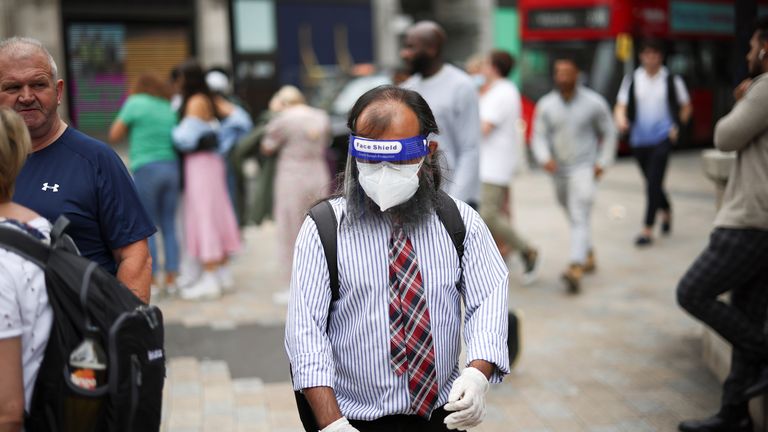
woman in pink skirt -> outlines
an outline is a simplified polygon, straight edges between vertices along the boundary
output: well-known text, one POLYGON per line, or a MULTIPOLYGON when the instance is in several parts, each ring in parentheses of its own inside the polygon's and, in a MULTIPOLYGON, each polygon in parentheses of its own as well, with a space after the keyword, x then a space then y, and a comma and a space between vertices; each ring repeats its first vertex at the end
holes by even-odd
MULTIPOLYGON (((280 112, 268 123, 266 133, 261 145, 261 152, 267 155, 279 152, 274 183, 274 197, 273 212, 278 234, 278 256, 283 264, 282 269, 284 284, 288 286, 292 263, 294 244, 302 223, 311 204, 328 195, 330 183, 330 174, 325 155, 330 142, 330 120, 325 111, 309 107, 300 91, 292 86, 284 86, 275 95, 270 103, 270 109, 280 112)), ((278 303, 287 303, 288 296, 287 290, 275 294, 274 300, 278 303)))
POLYGON ((181 121, 172 133, 177 149, 185 153, 183 162, 184 182, 184 216, 186 249, 188 253, 202 264, 203 271, 199 280, 180 292, 181 297, 187 299, 214 299, 220 296, 223 289, 232 283, 227 264, 229 257, 241 248, 238 226, 231 201, 227 190, 225 161, 218 151, 222 144, 248 131, 251 126, 250 118, 242 109, 219 97, 214 97, 206 84, 203 71, 199 64, 189 60, 180 67, 183 100, 179 112, 181 121))

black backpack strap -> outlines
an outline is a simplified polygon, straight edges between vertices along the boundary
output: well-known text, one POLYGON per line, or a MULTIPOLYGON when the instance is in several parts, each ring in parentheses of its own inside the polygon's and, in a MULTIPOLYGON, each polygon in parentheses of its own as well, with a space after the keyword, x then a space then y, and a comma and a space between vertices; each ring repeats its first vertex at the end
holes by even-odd
MULTIPOLYGON (((332 206, 327 199, 313 206, 308 212, 308 216, 315 222, 326 260, 329 274, 331 294, 332 295, 331 302, 338 300, 339 296, 339 287, 337 257, 337 220, 332 206)), ((319 430, 314 414, 308 401, 302 392, 294 390, 294 394, 300 419, 306 432, 313 432, 319 430)), ((291 366, 290 375, 293 383, 293 378, 292 367, 291 366)))
POLYGON ((0 225, 0 247, 18 254, 29 261, 44 269, 50 253, 50 249, 47 245, 24 233, 16 229, 0 225))
POLYGON ((680 105, 678 99, 677 90, 675 84, 675 75, 671 73, 667 74, 667 99, 670 115, 672 116, 674 124, 679 128, 681 127, 680 116, 680 105))
POLYGON ((633 72, 628 75, 630 82, 628 93, 628 98, 626 114, 627 118, 630 122, 634 122, 636 114, 636 108, 635 85, 633 72))
POLYGON ((463 271, 462 261, 464 253, 464 242, 466 234, 466 229, 457 205, 453 199, 441 189, 438 194, 438 204, 436 211, 438 217, 451 238, 457 253, 460 267, 463 271))
POLYGON ((313 220, 317 227, 319 236, 327 263, 329 274, 331 292, 332 296, 331 301, 336 301, 339 297, 339 285, 337 259, 337 220, 332 206, 327 199, 317 204, 310 209, 308 214, 313 220))
POLYGON ((51 232, 51 244, 54 249, 62 249, 77 255, 82 255, 71 237, 65 233, 70 224, 69 218, 61 214, 54 223, 51 232))

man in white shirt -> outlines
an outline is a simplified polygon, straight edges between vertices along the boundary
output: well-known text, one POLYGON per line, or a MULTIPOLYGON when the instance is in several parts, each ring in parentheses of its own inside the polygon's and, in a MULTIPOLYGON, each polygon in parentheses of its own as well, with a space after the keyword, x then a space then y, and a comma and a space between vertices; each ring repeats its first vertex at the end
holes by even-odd
POLYGON ((521 135, 518 130, 518 123, 521 118, 521 98, 516 85, 506 78, 514 67, 514 58, 506 51, 494 50, 482 61, 481 72, 485 79, 480 96, 480 113, 482 137, 480 155, 480 176, 482 187, 480 213, 495 239, 502 247, 503 253, 510 249, 519 253, 524 265, 524 283, 532 280, 537 264, 538 252, 523 238, 518 234, 510 222, 511 199, 510 194, 511 182, 518 165, 521 152, 521 135))
POLYGON ((507 343, 507 314, 508 272, 480 215, 464 203, 441 193, 441 170, 435 159, 437 144, 428 137, 437 131, 436 122, 426 102, 417 92, 384 85, 364 93, 349 113, 350 151, 340 196, 329 200, 337 225, 338 298, 332 294, 330 273, 315 219, 306 218, 297 237, 286 328, 286 347, 291 363, 294 390, 303 392, 321 432, 340 432, 393 430, 436 431, 473 428, 481 422, 485 412, 485 394, 490 383, 499 382, 509 371, 507 343), (466 232, 462 245, 462 258, 436 212, 437 205, 446 198, 455 203, 466 232), (467 355, 463 370, 459 364, 462 332, 467 355))
POLYGON ((671 207, 663 185, 669 155, 672 145, 677 144, 680 134, 680 128, 687 124, 693 114, 689 95, 680 76, 672 76, 663 63, 663 45, 658 40, 646 40, 643 45, 639 55, 641 66, 636 69, 633 74, 625 76, 620 87, 614 112, 615 122, 620 133, 629 133, 629 142, 646 182, 647 206, 643 229, 635 241, 637 246, 646 246, 652 244, 652 234, 657 213, 661 212, 662 234, 667 235, 671 232, 671 207))
POLYGON ((561 58, 554 61, 554 82, 556 88, 541 98, 536 105, 533 135, 533 151, 537 160, 554 179, 558 201, 566 211, 571 227, 571 238, 570 265, 562 275, 570 293, 578 293, 583 273, 595 271, 594 251, 591 238, 591 211, 596 191, 596 182, 601 176, 605 168, 614 161, 616 146, 616 134, 607 102, 600 94, 579 84, 579 68, 573 59, 561 58))
POLYGON ((472 79, 462 70, 443 61, 443 49, 446 39, 445 31, 436 23, 429 21, 419 21, 407 30, 400 56, 409 67, 412 76, 400 85, 418 92, 428 103, 436 119, 441 132, 440 141, 441 149, 447 163, 446 182, 443 188, 452 196, 466 202, 476 209, 480 197, 479 159, 480 123, 478 111, 478 95, 472 79))

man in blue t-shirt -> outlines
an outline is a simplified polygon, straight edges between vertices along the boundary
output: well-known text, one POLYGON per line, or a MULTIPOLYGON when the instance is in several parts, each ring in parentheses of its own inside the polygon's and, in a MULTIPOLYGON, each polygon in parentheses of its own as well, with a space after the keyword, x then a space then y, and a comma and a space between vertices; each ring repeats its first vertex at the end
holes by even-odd
POLYGON ((0 105, 11 107, 22 116, 30 133, 33 151, 18 177, 13 200, 36 211, 53 222, 62 214, 72 222, 68 231, 84 256, 96 262, 112 273, 145 302, 149 302, 149 288, 151 280, 151 260, 146 239, 157 230, 141 205, 130 175, 117 154, 105 144, 70 127, 57 114, 63 89, 63 80, 57 78, 56 64, 44 46, 34 39, 15 37, 0 41, 0 105))

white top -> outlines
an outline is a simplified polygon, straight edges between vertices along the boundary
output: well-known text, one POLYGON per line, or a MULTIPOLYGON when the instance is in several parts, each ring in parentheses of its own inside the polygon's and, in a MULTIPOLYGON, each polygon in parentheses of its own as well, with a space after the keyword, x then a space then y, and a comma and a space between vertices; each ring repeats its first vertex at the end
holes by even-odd
POLYGON ((435 75, 425 78, 419 74, 415 74, 401 84, 402 87, 416 91, 426 100, 434 115, 439 129, 438 149, 444 153, 447 164, 443 189, 459 200, 478 203, 480 196, 479 159, 479 144, 481 137, 478 96, 474 81, 464 72, 451 64, 445 64, 435 75))
POLYGON ((480 98, 480 116, 481 122, 493 123, 494 127, 481 141, 480 157, 480 177, 482 182, 502 186, 509 186, 518 163, 520 151, 520 137, 516 126, 521 116, 521 99, 517 87, 507 79, 498 79, 491 86, 480 98))
MULTIPOLYGON (((347 216, 345 199, 337 198, 330 201, 339 222, 337 230, 339 297, 332 305, 328 269, 316 226, 312 218, 306 217, 296 241, 285 335, 286 346, 292 368, 294 390, 324 385, 333 388, 343 415, 350 419, 369 420, 392 414, 412 414, 407 375, 397 376, 390 367, 388 244, 392 227, 390 219, 380 214, 369 213, 353 222, 347 216)), ((498 366, 490 381, 497 383, 509 372, 507 338, 508 271, 488 230, 477 212, 464 203, 456 201, 466 231, 462 283, 457 287, 460 276, 458 255, 448 233, 434 212, 409 233, 423 280, 434 345, 436 374, 439 387, 437 407, 446 404, 453 381, 459 376, 462 322, 465 349, 465 365, 476 359, 483 359, 498 366)))
MULTIPOLYGON (((634 89, 636 105, 636 117, 633 122, 630 134, 630 142, 633 146, 654 145, 666 139, 670 129, 675 123, 669 110, 667 90, 667 78, 669 74, 667 68, 663 66, 654 76, 650 76, 643 67, 637 68, 632 75, 632 78, 625 76, 621 84, 617 98, 619 104, 627 105, 629 101, 629 92, 630 84, 634 81, 634 89)), ((675 76, 673 81, 678 102, 680 106, 690 104, 690 98, 683 81, 679 76, 675 76)))
MULTIPOLYGON (((0 248, 0 339, 21 337, 23 375, 25 398, 25 411, 29 411, 32 394, 39 367, 43 359, 53 319, 53 314, 48 299, 43 272, 41 268, 13 253, 0 248)), ((49 242, 51 225, 46 219, 40 217, 28 222, 27 225, 39 231, 49 242)), ((1 217, 0 224, 12 227, 18 227, 1 217)))

